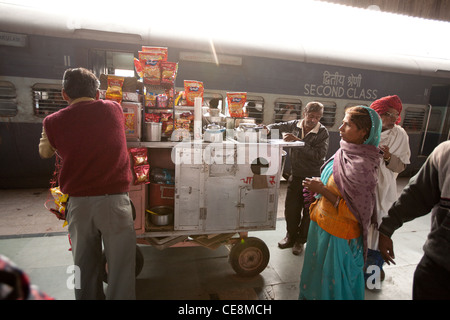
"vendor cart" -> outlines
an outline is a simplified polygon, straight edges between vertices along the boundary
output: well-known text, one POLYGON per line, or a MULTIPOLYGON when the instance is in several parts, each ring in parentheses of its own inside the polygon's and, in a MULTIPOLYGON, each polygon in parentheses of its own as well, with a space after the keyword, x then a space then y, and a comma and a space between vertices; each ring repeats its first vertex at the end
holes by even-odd
MULTIPOLYGON (((278 139, 255 143, 244 143, 231 139, 218 143, 209 143, 202 140, 183 142, 128 142, 129 148, 147 148, 150 168, 158 167, 167 169, 175 173, 174 184, 143 184, 132 186, 130 196, 136 211, 135 226, 138 244, 148 244, 160 249, 177 246, 203 246, 214 249, 222 245, 231 245, 229 257, 230 264, 237 274, 245 276, 254 276, 266 269, 270 256, 267 245, 261 240, 255 237, 248 237, 248 231, 275 230, 280 182, 284 157, 282 148, 303 146, 302 142, 291 143, 278 139), (154 225, 152 215, 160 208, 172 208, 173 217, 166 225, 154 225)), ((142 261, 137 262, 137 274, 142 267, 142 261)), ((143 258, 138 251, 138 260, 143 258)))

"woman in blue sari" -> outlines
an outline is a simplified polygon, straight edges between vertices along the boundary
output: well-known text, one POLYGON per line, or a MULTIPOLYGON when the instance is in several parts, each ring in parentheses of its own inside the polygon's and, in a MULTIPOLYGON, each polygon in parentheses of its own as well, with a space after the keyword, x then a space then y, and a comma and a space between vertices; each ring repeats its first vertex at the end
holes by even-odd
POLYGON ((305 179, 304 186, 309 192, 316 194, 316 201, 310 205, 311 224, 309 230, 301 278, 299 299, 316 300, 344 300, 363 299, 365 290, 363 268, 367 250, 367 232, 375 211, 375 189, 377 181, 377 174, 381 153, 378 147, 381 131, 381 120, 377 113, 372 109, 362 106, 347 108, 342 124, 339 129, 341 137, 340 148, 323 166, 320 178, 305 179))

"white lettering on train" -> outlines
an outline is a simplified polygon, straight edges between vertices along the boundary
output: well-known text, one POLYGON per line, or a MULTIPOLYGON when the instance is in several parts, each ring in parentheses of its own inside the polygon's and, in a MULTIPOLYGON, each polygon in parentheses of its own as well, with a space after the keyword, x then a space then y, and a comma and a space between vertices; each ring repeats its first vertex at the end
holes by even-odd
POLYGON ((378 90, 376 89, 361 88, 363 78, 361 74, 356 75, 352 74, 346 77, 338 72, 332 74, 328 71, 324 71, 322 82, 321 84, 307 83, 304 86, 304 95, 331 98, 343 98, 361 100, 376 100, 378 97, 378 90), (347 82, 344 81, 347 77, 347 82))

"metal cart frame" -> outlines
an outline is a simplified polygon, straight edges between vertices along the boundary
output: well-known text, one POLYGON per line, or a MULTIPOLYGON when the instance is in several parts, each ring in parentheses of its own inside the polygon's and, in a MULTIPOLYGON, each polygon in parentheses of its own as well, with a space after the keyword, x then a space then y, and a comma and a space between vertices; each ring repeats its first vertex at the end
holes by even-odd
MULTIPOLYGON (((303 142, 291 143, 278 139, 257 143, 241 143, 231 139, 218 143, 209 143, 201 141, 177 142, 128 142, 129 147, 149 148, 147 153, 155 155, 165 149, 165 160, 167 164, 167 153, 170 149, 171 160, 175 170, 174 221, 173 225, 160 227, 149 225, 145 212, 148 195, 145 187, 140 186, 138 190, 131 189, 130 196, 136 207, 136 217, 135 224, 138 244, 151 245, 159 249, 174 247, 203 246, 214 249, 222 245, 230 246, 229 262, 236 273, 243 276, 255 276, 266 268, 270 258, 269 249, 263 241, 255 237, 248 237, 248 231, 275 230, 278 204, 278 194, 283 166, 283 148, 301 146, 303 142)), ((137 275, 143 262, 137 262, 137 275)), ((137 259, 141 259, 142 255, 138 252, 137 259)))

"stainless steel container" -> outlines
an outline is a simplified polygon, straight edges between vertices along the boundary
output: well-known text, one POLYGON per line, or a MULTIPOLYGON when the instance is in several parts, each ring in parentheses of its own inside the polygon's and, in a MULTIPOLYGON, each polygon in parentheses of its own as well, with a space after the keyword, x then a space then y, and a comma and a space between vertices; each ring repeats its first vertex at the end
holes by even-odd
POLYGON ((204 134, 203 139, 206 142, 223 142, 223 133, 225 130, 225 128, 220 126, 220 125, 215 124, 211 124, 206 127, 204 134))
POLYGON ((173 217, 174 209, 170 207, 164 206, 156 206, 158 207, 153 207, 148 210, 147 209, 148 215, 148 216, 153 224, 157 226, 163 226, 168 225, 173 223, 173 217))
POLYGON ((145 122, 145 137, 146 141, 161 141, 161 135, 162 127, 162 123, 149 122, 145 122))
POLYGON ((264 130, 259 126, 253 123, 241 123, 237 129, 235 129, 236 136, 238 141, 241 142, 251 142, 255 143, 257 142, 266 141, 267 136, 265 130, 264 130))

